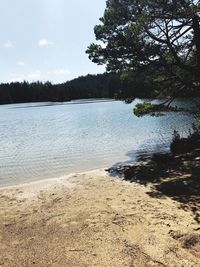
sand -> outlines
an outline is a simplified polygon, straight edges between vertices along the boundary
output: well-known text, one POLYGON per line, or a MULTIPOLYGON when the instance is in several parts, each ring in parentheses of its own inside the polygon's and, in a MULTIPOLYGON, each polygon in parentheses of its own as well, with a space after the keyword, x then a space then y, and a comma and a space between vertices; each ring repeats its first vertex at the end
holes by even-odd
POLYGON ((45 267, 49 266, 58 267, 82 267, 86 266, 111 267, 131 267, 156 266, 179 267, 200 266, 200 229, 191 212, 183 210, 176 201, 166 197, 159 199, 150 197, 151 186, 146 187, 111 177, 103 170, 96 170, 88 173, 75 174, 60 178, 4 188, 0 189, 0 266, 13 267, 27 267, 32 266, 45 267))

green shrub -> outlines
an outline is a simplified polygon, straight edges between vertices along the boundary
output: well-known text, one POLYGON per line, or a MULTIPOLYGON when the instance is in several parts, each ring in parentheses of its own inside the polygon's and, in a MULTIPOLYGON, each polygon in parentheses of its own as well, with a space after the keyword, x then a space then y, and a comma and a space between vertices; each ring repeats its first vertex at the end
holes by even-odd
POLYGON ((170 106, 159 104, 153 104, 150 102, 145 102, 141 103, 138 103, 133 110, 134 114, 138 117, 140 117, 149 114, 152 116, 156 116, 156 117, 165 115, 162 113, 165 112, 178 112, 183 111, 183 109, 176 106, 170 106))

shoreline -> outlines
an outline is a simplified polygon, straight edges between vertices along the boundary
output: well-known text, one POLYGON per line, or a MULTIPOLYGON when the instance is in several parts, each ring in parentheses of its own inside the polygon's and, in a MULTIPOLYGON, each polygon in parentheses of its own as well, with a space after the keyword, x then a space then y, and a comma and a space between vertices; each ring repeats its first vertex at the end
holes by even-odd
POLYGON ((13 182, 6 184, 0 185, 0 191, 3 190, 8 189, 12 189, 12 187, 20 187, 27 186, 33 184, 33 185, 38 183, 38 184, 47 182, 52 183, 58 181, 62 181, 62 180, 72 176, 81 174, 86 173, 98 171, 104 171, 109 168, 108 166, 104 167, 91 168, 84 170, 84 169, 80 171, 75 172, 73 171, 66 174, 63 174, 59 176, 54 176, 47 178, 40 178, 27 181, 25 179, 16 183, 11 183, 13 182))
POLYGON ((76 173, 62 177, 0 188, 0 266, 11 267, 27 267, 36 266, 41 267, 52 266, 57 267, 61 266, 74 267, 91 266, 106 267, 139 266, 143 267, 178 266, 200 266, 199 245, 199 225, 194 219, 193 214, 189 211, 181 209, 179 203, 168 197, 154 198, 150 196, 151 185, 146 186, 128 182, 116 177, 112 177, 102 169, 80 173, 76 173))
POLYGON ((13 189, 19 187, 23 187, 40 184, 46 183, 46 184, 50 183, 54 184, 53 183, 61 182, 62 180, 66 180, 67 178, 75 175, 79 175, 85 173, 92 172, 100 170, 103 170, 103 168, 99 169, 96 169, 83 172, 76 172, 65 175, 60 176, 56 177, 41 179, 36 180, 27 182, 23 182, 18 184, 12 184, 3 186, 1 187, 0 185, 0 191, 9 189, 13 189))

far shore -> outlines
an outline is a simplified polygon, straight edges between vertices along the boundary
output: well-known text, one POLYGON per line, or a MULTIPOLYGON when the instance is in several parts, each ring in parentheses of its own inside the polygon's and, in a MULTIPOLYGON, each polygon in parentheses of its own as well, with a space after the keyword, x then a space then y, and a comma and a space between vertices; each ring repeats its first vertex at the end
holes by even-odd
POLYGON ((145 186, 134 183, 125 182, 121 179, 111 177, 102 169, 78 174, 74 174, 59 178, 46 180, 2 188, 0 190, 0 266, 11 267, 30 267, 34 266, 41 267, 51 266, 58 267, 62 266, 71 267, 96 266, 101 267, 148 266, 189 266, 200 266, 199 241, 199 227, 191 212, 181 209, 179 203, 167 197, 159 198, 150 197, 151 185, 145 186))

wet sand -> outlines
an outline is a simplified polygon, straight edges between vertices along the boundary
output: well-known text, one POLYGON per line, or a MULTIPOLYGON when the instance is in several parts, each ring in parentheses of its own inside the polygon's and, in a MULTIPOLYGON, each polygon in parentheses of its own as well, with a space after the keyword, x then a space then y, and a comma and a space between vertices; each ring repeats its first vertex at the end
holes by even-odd
POLYGON ((146 187, 133 183, 126 182, 119 179, 108 176, 104 170, 96 170, 87 173, 75 174, 60 178, 4 188, 0 189, 0 266, 13 267, 27 267, 31 266, 44 267, 50 266, 57 267, 83 267, 87 266, 110 267, 134 266, 141 267, 167 266, 186 267, 200 266, 200 229, 191 212, 181 209, 178 202, 166 197, 159 199, 150 197, 147 193, 151 191, 151 186, 146 187))

